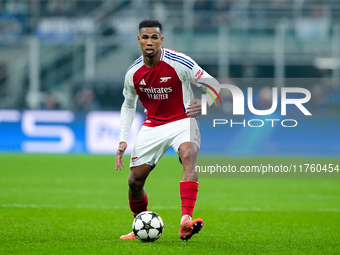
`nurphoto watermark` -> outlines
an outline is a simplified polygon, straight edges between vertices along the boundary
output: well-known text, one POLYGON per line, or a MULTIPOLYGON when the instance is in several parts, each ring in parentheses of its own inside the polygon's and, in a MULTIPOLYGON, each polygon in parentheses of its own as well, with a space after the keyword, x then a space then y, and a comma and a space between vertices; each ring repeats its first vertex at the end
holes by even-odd
MULTIPOLYGON (((233 105, 232 106, 232 115, 245 115, 245 101, 247 102, 248 110, 253 114, 259 116, 268 116, 277 111, 278 105, 278 99, 279 95, 277 86, 272 88, 272 102, 269 109, 256 109, 254 105, 253 87, 247 87, 247 100, 245 100, 245 96, 240 88, 231 84, 220 84, 217 89, 209 87, 213 92, 201 95, 202 106, 201 115, 207 115, 207 97, 210 96, 216 104, 216 98, 220 101, 221 105, 223 104, 220 96, 217 90, 225 89, 229 90, 232 96, 233 105)), ((281 116, 287 116, 287 105, 294 105, 306 116, 312 116, 311 112, 303 105, 311 100, 311 93, 308 89, 299 87, 282 87, 280 90, 281 103, 280 107, 281 111, 281 116), (290 98, 290 95, 300 95, 300 98, 290 98)), ((273 128, 276 123, 280 123, 282 127, 295 127, 298 125, 298 121, 294 119, 276 119, 278 118, 258 119, 254 118, 240 121, 236 121, 232 119, 218 118, 213 118, 213 127, 220 125, 229 125, 232 127, 239 125, 246 127, 246 126, 253 127, 262 127, 269 124, 273 128)), ((206 84, 202 84, 203 87, 206 84)))
MULTIPOLYGON (((301 79, 288 79, 280 86, 276 86, 275 79, 268 78, 258 79, 243 79, 225 80, 211 87, 212 82, 201 83, 201 87, 204 93, 195 96, 201 99, 202 105, 200 123, 200 132, 202 136, 200 150, 202 154, 197 160, 195 168, 200 177, 207 178, 340 178, 340 161, 330 155, 323 159, 310 157, 314 153, 336 150, 338 145, 331 139, 326 140, 325 125, 331 130, 336 122, 335 118, 340 112, 340 108, 328 106, 327 95, 337 95, 339 88, 333 85, 332 80, 311 78, 301 79)), ((198 135, 193 133, 192 139, 198 135)))

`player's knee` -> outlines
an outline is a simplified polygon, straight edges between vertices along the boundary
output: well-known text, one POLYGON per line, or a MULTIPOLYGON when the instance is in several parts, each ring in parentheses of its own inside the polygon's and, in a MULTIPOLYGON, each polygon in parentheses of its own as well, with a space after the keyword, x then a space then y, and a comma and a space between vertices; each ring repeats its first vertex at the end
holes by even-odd
POLYGON ((181 158, 182 162, 187 163, 185 162, 190 162, 190 154, 191 156, 190 148, 187 149, 181 153, 181 158))
POLYGON ((130 188, 133 192, 138 192, 142 190, 144 185, 144 182, 135 178, 134 176, 130 176, 128 180, 128 184, 130 188))
POLYGON ((181 145, 179 155, 183 164, 187 163, 194 162, 196 161, 199 150, 199 147, 194 144, 190 144, 190 145, 187 143, 181 145))

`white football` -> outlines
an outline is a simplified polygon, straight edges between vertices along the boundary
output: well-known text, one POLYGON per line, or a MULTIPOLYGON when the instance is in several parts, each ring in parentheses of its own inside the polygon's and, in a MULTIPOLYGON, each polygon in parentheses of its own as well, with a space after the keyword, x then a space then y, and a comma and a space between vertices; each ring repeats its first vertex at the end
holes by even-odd
POLYGON ((152 242, 156 240, 161 236, 163 232, 164 226, 163 222, 161 218, 157 213, 150 211, 146 211, 139 213, 134 220, 132 225, 132 229, 134 233, 137 238, 143 241, 150 242, 152 242))

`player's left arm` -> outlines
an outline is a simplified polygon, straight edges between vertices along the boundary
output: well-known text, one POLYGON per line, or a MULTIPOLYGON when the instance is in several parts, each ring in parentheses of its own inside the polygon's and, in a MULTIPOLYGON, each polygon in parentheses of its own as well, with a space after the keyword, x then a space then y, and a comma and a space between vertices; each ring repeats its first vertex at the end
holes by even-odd
MULTIPOLYGON (((202 110, 201 111, 202 105, 202 103, 200 99, 193 99, 195 100, 191 101, 187 108, 187 114, 191 117, 196 117, 200 115, 202 110)), ((207 105, 208 107, 208 102, 207 105)))
MULTIPOLYGON (((211 96, 207 97, 207 107, 211 106, 214 102, 220 91, 220 85, 218 81, 204 70, 192 60, 194 64, 193 68, 189 71, 187 75, 190 80, 191 83, 203 89, 208 92, 211 96)), ((200 115, 201 113, 202 103, 200 99, 194 99, 194 100, 190 102, 189 106, 187 107, 187 111, 188 115, 192 117, 196 117, 200 115)))

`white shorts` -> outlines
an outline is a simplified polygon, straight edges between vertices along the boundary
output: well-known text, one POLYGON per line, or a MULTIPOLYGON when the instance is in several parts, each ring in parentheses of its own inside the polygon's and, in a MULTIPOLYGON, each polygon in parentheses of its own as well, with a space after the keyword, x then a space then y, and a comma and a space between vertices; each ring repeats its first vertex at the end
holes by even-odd
POLYGON ((142 127, 139 133, 131 155, 130 167, 140 166, 138 165, 146 164, 150 165, 154 167, 169 148, 172 147, 177 154, 181 144, 185 142, 191 142, 197 144, 200 148, 200 133, 197 121, 195 118, 186 118, 159 126, 155 127, 151 127, 143 126, 142 127))

